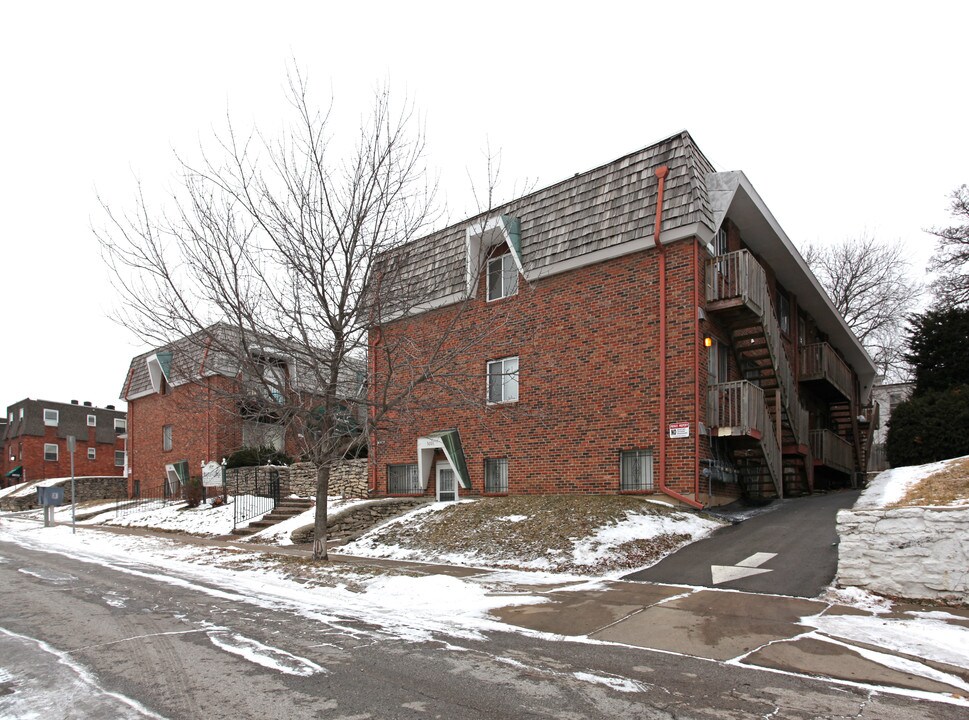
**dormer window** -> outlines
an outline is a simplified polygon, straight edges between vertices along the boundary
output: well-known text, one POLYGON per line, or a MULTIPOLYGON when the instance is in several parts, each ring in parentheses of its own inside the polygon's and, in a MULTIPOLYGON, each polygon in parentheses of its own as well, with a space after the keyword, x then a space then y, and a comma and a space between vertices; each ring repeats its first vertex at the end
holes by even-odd
POLYGON ((487 300, 491 301, 517 294, 518 288, 518 268, 510 251, 488 259, 487 270, 487 300))
POLYGON ((169 377, 172 354, 171 352, 159 352, 147 357, 146 362, 150 381, 153 389, 156 393, 167 394, 168 386, 170 381, 169 377))

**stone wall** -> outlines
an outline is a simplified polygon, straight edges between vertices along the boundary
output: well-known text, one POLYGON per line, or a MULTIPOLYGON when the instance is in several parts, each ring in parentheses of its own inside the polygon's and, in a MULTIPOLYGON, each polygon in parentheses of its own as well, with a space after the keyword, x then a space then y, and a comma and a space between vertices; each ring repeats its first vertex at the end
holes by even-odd
POLYGON ((955 508, 908 507, 878 510, 840 511, 837 519, 840 541, 837 583, 842 586, 857 586, 880 594, 907 599, 925 599, 949 603, 969 604, 969 507, 955 508))
MULTIPOLYGON (((264 466, 227 469, 226 476, 230 494, 237 492, 251 494, 258 488, 263 493, 268 485, 270 474, 274 472, 279 476, 281 497, 295 495, 301 497, 316 498, 316 466, 311 463, 295 463, 290 466, 264 466)), ((331 470, 329 492, 330 496, 357 497, 368 497, 368 460, 364 459, 345 460, 338 463, 331 470)))
MULTIPOLYGON (((328 519, 328 539, 341 538, 347 541, 360 535, 383 521, 407 512, 420 505, 430 502, 430 498, 395 498, 378 500, 350 508, 343 512, 337 513, 328 519)), ((312 543, 313 529, 312 524, 293 532, 291 537, 294 543, 312 543)))
MULTIPOLYGON (((105 476, 103 477, 87 477, 75 478, 78 502, 102 499, 116 499, 123 496, 127 498, 127 477, 105 476)), ((6 496, 0 503, 0 510, 13 511, 25 510, 40 507, 37 502, 36 484, 18 491, 15 496, 6 496)), ((72 500, 70 478, 53 481, 42 481, 44 485, 61 487, 65 488, 64 497, 64 504, 70 504, 72 500)))

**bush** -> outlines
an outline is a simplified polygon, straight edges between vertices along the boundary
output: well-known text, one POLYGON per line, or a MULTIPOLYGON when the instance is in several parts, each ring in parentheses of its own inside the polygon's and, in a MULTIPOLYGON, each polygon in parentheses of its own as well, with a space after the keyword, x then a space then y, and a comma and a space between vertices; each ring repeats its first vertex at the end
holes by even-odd
POLYGON ((886 442, 887 458, 892 467, 923 464, 969 454, 969 385, 958 385, 942 391, 929 391, 903 402, 892 411, 886 442))
POLYGON ((285 453, 270 446, 262 447, 243 447, 228 457, 226 467, 230 468, 269 465, 288 465, 292 464, 292 458, 285 453))

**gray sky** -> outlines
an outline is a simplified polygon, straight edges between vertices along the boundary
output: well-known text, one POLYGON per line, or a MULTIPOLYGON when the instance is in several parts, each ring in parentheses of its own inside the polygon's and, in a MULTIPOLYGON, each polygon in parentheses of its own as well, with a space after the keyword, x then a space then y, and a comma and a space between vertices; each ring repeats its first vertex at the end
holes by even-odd
POLYGON ((5 5, 0 36, 3 99, 0 120, 0 216, 3 220, 0 270, 6 305, 0 354, 0 406, 26 397, 116 403, 131 356, 142 350, 136 338, 107 318, 115 303, 91 227, 103 223, 97 194, 118 209, 131 208, 136 179, 159 202, 174 182, 174 149, 189 156, 208 146, 230 111, 236 126, 257 123, 269 135, 287 118, 283 88, 288 65, 305 69, 320 104, 333 97, 337 117, 354 127, 382 81, 413 101, 425 120, 429 155, 452 221, 474 207, 468 177, 483 178, 485 145, 501 150, 504 197, 529 185, 544 186, 687 129, 718 170, 743 170, 795 243, 832 242, 866 232, 905 243, 919 275, 933 245, 923 228, 947 223, 947 194, 969 179, 969 133, 966 129, 964 33, 969 24, 969 3, 645 3, 443 3, 197 2, 36 2, 5 5))

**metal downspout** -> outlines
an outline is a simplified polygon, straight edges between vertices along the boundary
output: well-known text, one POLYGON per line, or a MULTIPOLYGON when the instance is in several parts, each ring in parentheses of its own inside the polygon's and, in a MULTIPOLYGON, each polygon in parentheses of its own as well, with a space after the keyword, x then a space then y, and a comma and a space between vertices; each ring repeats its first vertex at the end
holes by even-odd
POLYGON ((658 440, 659 458, 659 489, 666 495, 698 509, 702 509, 702 504, 671 489, 666 486, 666 389, 667 381, 666 354, 667 346, 666 319, 667 310, 666 287, 666 262, 665 249, 660 240, 662 225, 662 210, 664 198, 665 180, 670 169, 664 165, 654 170, 659 183, 655 217, 654 242, 659 254, 659 324, 660 342, 659 363, 660 367, 659 390, 659 436, 658 440))

